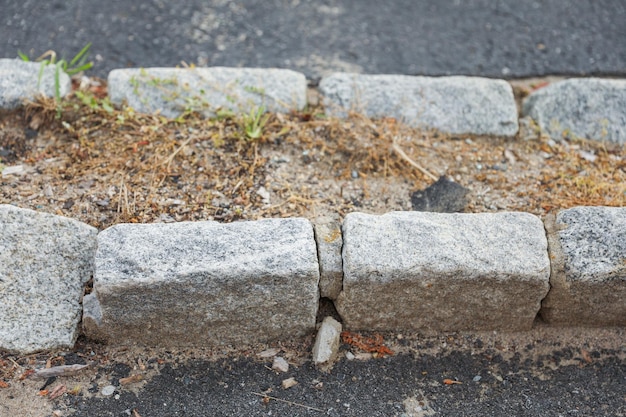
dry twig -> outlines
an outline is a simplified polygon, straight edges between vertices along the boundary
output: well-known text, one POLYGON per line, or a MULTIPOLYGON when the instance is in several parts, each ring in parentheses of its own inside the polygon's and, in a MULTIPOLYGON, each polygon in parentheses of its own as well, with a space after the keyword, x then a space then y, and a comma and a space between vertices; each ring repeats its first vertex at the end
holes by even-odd
POLYGON ((72 375, 84 369, 89 367, 89 365, 73 364, 75 365, 66 365, 56 366, 49 368, 40 369, 35 372, 34 377, 44 379, 56 376, 63 376, 72 375))
POLYGON ((411 165, 427 176, 437 182, 438 178, 432 174, 416 162, 411 159, 395 142, 393 143, 392 144, 392 149, 397 153, 411 165))

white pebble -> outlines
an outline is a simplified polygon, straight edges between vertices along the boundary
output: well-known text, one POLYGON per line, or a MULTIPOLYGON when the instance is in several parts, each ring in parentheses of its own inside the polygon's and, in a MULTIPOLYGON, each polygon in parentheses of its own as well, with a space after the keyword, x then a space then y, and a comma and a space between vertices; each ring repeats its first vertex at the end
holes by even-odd
POLYGON ((287 361, 283 358, 279 356, 276 356, 273 361, 272 369, 276 371, 286 373, 289 369, 289 365, 287 361))

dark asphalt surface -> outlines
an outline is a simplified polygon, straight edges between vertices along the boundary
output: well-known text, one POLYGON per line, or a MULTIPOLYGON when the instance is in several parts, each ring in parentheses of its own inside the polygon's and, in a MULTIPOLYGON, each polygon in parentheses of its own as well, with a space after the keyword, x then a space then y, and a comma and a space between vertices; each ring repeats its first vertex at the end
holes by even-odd
MULTIPOLYGON (((551 353, 530 358, 533 347, 528 346, 506 361, 495 348, 477 352, 453 350, 436 356, 408 354, 362 362, 342 359, 330 373, 319 372, 309 362, 280 375, 268 368, 271 363, 241 357, 224 359, 214 362, 192 361, 179 364, 164 363, 157 375, 136 394, 124 388, 117 390, 118 397, 98 398, 66 397, 65 404, 75 410, 73 416, 133 416, 133 410, 140 416, 310 416, 314 415, 345 416, 574 416, 614 417, 626 415, 626 366, 618 351, 606 349, 592 350, 586 361, 576 349, 556 347, 551 353), (286 390, 281 387, 281 380, 293 376, 300 384, 286 390), (270 388, 268 395, 298 404, 291 404, 271 399, 265 405, 263 398, 252 393, 264 393, 270 388), (444 379, 458 380, 461 384, 445 385, 444 379)), ((130 366, 114 364, 100 372, 96 384, 118 383, 119 378, 129 376, 130 366)))
POLYGON ((458 74, 511 78, 556 74, 561 75, 626 75, 626 4, 623 0, 519 1, 467 0, 417 1, 330 0, 320 1, 286 0, 254 0, 237 2, 221 0, 193 0, 175 3, 158 0, 126 1, 0 0, 0 57, 16 57, 18 49, 35 57, 52 48, 61 56, 71 58, 88 42, 93 42, 92 56, 97 58, 93 75, 105 76, 110 69, 124 67, 174 66, 183 61, 204 66, 249 66, 289 68, 302 71, 312 80, 333 71, 435 75, 458 74))

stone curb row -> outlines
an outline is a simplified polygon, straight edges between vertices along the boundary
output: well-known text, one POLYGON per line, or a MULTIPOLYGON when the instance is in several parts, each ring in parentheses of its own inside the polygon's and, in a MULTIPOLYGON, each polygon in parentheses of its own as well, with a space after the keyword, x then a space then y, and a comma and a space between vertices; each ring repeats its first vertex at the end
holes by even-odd
POLYGON ((73 346, 82 314, 83 331, 89 338, 115 344, 137 344, 167 347, 200 347, 286 340, 309 333, 315 329, 320 297, 331 298, 346 328, 356 331, 522 331, 530 329, 538 314, 548 323, 558 326, 626 326, 626 208, 580 207, 564 210, 542 222, 537 216, 520 212, 453 214, 418 212, 393 212, 382 215, 349 213, 342 223, 315 223, 303 218, 269 219, 224 224, 212 221, 144 224, 119 224, 101 231, 76 220, 0 204, 0 349, 25 353, 73 346), (83 297, 86 284, 93 277, 93 291, 83 297))
MULTIPOLYGON (((451 134, 468 134, 513 137, 518 131, 520 122, 511 84, 503 80, 461 76, 433 77, 392 75, 366 75, 339 73, 322 78, 319 87, 326 114, 345 118, 350 110, 373 118, 392 117, 416 127, 439 130, 451 134)), ((183 69, 176 68, 120 69, 112 70, 107 78, 110 101, 118 106, 125 102, 137 111, 145 113, 157 112, 168 117, 177 117, 186 112, 198 112, 211 117, 229 112, 242 113, 263 109, 275 112, 286 112, 304 109, 307 104, 307 80, 303 74, 283 69, 235 68, 212 67, 183 69)), ((622 144, 626 143, 626 79, 566 79, 533 92, 524 100, 521 111, 523 117, 530 117, 542 131, 556 140, 566 137, 608 141, 622 144)), ((17 107, 24 98, 32 98, 39 93, 54 95, 54 68, 46 66, 40 79, 40 64, 0 58, 0 109, 17 107)), ((70 79, 63 73, 60 80, 60 91, 63 96, 70 91, 70 79)))

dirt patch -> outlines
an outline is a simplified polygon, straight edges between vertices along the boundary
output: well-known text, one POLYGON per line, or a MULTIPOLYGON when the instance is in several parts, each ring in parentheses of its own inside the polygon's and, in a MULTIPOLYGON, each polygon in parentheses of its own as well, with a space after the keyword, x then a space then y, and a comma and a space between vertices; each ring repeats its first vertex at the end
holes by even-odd
MULTIPOLYGON (((471 190, 465 212, 525 211, 543 216, 549 211, 581 205, 625 206, 626 200, 626 147, 583 140, 551 140, 543 135, 526 119, 516 139, 447 135, 410 128, 394 119, 372 120, 353 113, 346 121, 326 117, 321 107, 312 107, 303 112, 271 115, 259 140, 246 137, 246 120, 240 117, 206 120, 190 114, 175 120, 153 115, 136 114, 131 108, 112 109, 104 99, 107 90, 102 81, 93 80, 82 91, 82 98, 72 95, 63 104, 59 118, 53 101, 41 100, 0 118, 0 163, 12 169, 0 179, 0 202, 71 217, 102 229, 120 222, 162 222, 192 220, 234 221, 272 217, 304 216, 312 219, 322 215, 340 218, 352 211, 375 213, 411 209, 410 195, 444 175, 471 190)), ((526 94, 540 82, 515 86, 518 98, 526 94)))

